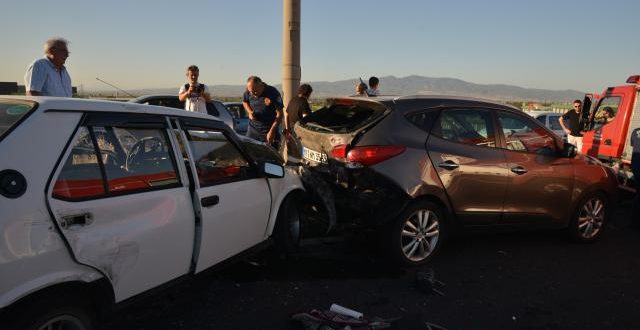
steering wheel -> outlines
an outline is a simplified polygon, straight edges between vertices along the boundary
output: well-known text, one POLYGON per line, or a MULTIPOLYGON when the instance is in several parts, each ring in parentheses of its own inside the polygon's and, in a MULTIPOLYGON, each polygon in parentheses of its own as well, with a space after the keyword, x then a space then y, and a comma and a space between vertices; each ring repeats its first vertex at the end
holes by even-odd
POLYGON ((164 142, 160 138, 156 137, 146 137, 137 141, 131 148, 126 160, 126 169, 131 172, 132 165, 136 165, 143 159, 145 154, 151 153, 162 152, 164 149, 164 142))

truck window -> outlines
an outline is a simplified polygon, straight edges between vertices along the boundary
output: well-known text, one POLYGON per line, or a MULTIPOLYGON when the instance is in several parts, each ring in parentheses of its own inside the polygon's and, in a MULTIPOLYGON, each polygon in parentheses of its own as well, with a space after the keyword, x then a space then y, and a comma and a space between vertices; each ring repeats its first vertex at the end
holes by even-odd
POLYGON ((619 106, 621 102, 621 97, 617 96, 610 96, 602 99, 598 105, 594 112, 591 130, 596 130, 607 124, 613 120, 617 114, 619 106))

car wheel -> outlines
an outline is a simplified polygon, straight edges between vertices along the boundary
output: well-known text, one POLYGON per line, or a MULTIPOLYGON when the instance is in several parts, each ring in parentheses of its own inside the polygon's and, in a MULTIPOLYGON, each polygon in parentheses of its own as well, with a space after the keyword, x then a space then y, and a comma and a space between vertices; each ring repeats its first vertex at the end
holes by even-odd
POLYGON ((92 319, 87 311, 80 307, 62 304, 58 305, 54 304, 50 305, 37 303, 37 306, 33 305, 25 306, 25 310, 14 317, 13 321, 9 320, 8 329, 23 330, 47 330, 51 329, 62 330, 90 330, 94 329, 92 319))
POLYGON ((300 209, 302 201, 300 194, 294 193, 285 198, 279 211, 273 235, 274 235, 276 245, 279 251, 287 254, 295 252, 299 244, 301 236, 301 216, 300 209))
POLYGON ((408 266, 417 266, 425 264, 432 259, 442 244, 445 232, 444 215, 440 208, 434 203, 426 201, 419 201, 410 204, 390 226, 385 234, 388 238, 388 248, 392 261, 399 265, 408 266))
POLYGON ((608 202, 605 196, 600 193, 594 193, 588 195, 581 200, 576 209, 569 227, 569 235, 576 241, 586 243, 594 242, 596 240, 601 236, 605 226, 610 211, 608 202))

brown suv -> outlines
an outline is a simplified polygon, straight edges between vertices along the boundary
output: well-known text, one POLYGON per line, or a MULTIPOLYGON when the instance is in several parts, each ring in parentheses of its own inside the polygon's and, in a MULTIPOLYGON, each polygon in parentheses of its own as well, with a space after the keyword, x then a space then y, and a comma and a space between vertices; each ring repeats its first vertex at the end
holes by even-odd
POLYGON ((488 101, 458 97, 414 96, 410 97, 345 98, 329 99, 325 107, 302 119, 294 129, 303 146, 303 158, 312 172, 322 177, 331 189, 338 211, 338 224, 380 226, 387 251, 394 260, 404 265, 419 265, 427 262, 439 248, 445 236, 454 229, 496 226, 526 226, 567 228, 573 238, 581 242, 591 242, 600 237, 616 197, 617 183, 611 170, 592 157, 576 155, 576 150, 534 119, 513 107, 488 101))

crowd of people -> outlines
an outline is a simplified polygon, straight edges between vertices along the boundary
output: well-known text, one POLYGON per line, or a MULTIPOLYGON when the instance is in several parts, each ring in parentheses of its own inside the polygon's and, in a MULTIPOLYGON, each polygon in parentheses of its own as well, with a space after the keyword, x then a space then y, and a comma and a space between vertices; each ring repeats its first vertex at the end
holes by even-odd
MULTIPOLYGON (((299 86, 297 93, 285 107, 282 96, 276 88, 265 83, 257 76, 250 76, 246 83, 246 89, 242 96, 242 104, 249 118, 248 137, 270 144, 278 149, 281 139, 281 131, 280 126, 284 119, 282 130, 285 140, 283 144, 284 155, 291 154, 298 149, 299 144, 292 128, 299 119, 311 113, 311 108, 308 101, 314 89, 308 84, 303 84, 299 86)), ((49 96, 72 97, 72 84, 70 75, 64 65, 70 54, 68 47, 69 42, 63 38, 49 38, 44 45, 44 57, 36 60, 29 66, 25 75, 25 86, 26 94, 30 96, 49 96)), ((187 82, 181 86, 178 92, 178 99, 185 104, 185 111, 207 113, 206 103, 212 98, 210 89, 206 84, 199 82, 200 69, 195 65, 189 65, 186 70, 187 82)), ((356 95, 369 97, 379 95, 379 78, 371 76, 368 87, 361 79, 356 89, 356 95)))

